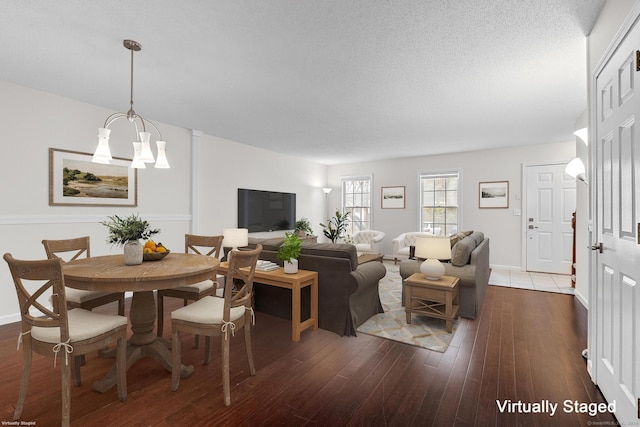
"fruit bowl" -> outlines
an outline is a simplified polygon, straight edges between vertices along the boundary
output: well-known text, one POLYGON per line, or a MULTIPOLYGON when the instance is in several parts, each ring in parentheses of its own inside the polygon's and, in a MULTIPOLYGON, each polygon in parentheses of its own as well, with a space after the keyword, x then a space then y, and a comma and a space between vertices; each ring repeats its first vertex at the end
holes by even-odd
POLYGON ((162 259, 170 253, 170 250, 166 250, 165 252, 158 252, 144 253, 143 256, 143 260, 146 261, 154 261, 162 259))

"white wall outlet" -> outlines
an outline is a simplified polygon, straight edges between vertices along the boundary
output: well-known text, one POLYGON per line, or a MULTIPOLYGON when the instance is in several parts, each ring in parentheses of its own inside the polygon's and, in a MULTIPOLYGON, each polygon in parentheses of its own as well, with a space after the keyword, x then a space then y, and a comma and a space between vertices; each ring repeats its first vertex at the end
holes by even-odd
POLYGON ((520 216, 521 214, 521 209, 513 209, 513 215, 516 216, 520 216))

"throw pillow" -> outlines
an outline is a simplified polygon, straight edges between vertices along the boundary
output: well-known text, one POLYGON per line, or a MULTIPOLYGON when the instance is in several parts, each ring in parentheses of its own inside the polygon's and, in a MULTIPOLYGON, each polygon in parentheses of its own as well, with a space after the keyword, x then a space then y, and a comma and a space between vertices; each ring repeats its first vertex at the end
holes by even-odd
POLYGON ((476 245, 475 239, 469 238, 465 238, 458 241, 455 246, 452 250, 451 264, 455 266, 463 266, 469 263, 470 257, 473 250, 475 249, 476 245))
POLYGON ((472 231, 464 231, 452 235, 450 236, 451 242, 451 248, 453 248, 456 243, 461 240, 465 237, 470 235, 474 232, 472 231))

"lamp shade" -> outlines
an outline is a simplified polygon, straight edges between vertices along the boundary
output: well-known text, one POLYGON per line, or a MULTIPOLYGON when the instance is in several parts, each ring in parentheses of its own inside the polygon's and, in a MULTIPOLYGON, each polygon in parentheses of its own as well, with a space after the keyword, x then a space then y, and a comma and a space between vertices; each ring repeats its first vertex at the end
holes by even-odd
POLYGON ((166 149, 165 151, 166 142, 164 141, 159 140, 157 141, 156 141, 158 152, 157 159, 155 163, 155 168, 170 168, 167 157, 166 156, 166 149))
POLYGON ((332 190, 332 188, 328 187, 323 187, 322 189, 325 194, 329 194, 332 190))
POLYGON ((439 260, 451 258, 451 241, 449 237, 417 237, 415 247, 415 256, 424 259, 437 259, 439 260))
POLYGON ((581 176, 584 176, 585 172, 585 166, 581 159, 576 157, 567 164, 565 168, 565 173, 574 178, 577 178, 581 176))
POLYGON ((98 128, 98 145, 94 153, 92 161, 96 163, 109 164, 112 159, 110 151, 109 142, 109 137, 111 130, 103 128, 98 128))
POLYGON ((227 247, 231 247, 235 249, 248 245, 248 229, 223 229, 223 246, 227 247))
POLYGON ((140 161, 147 163, 152 163, 156 161, 152 153, 150 146, 150 138, 151 134, 148 132, 139 132, 140 140, 142 144, 141 148, 140 157, 140 161))
POLYGON ((585 144, 586 145, 588 145, 588 128, 585 127, 574 132, 573 134, 582 140, 585 144))
POLYGON ((450 237, 417 237, 415 245, 415 256, 426 260, 420 266, 420 271, 430 280, 438 280, 445 274, 445 266, 438 260, 451 258, 450 237))

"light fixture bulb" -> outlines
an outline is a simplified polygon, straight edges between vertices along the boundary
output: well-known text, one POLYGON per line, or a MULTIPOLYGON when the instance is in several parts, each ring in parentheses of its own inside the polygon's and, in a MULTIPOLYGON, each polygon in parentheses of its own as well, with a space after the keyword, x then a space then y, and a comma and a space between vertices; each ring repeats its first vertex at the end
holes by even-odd
POLYGON ((146 168, 146 167, 145 163, 140 160, 140 155, 142 147, 142 143, 138 142, 133 142, 134 152, 134 156, 132 162, 130 166, 132 168, 146 168))
POLYGON ((158 151, 157 158, 157 159, 155 163, 155 168, 170 168, 167 157, 166 156, 165 147, 166 143, 167 142, 158 140, 159 141, 156 141, 158 151))
POLYGON ((139 132, 141 144, 140 161, 147 163, 153 163, 155 160, 150 147, 150 132, 139 132))
POLYGON ((98 130, 98 146, 97 146, 92 159, 92 162, 104 164, 109 164, 112 159, 109 146, 109 139, 110 129, 100 128, 98 130))

